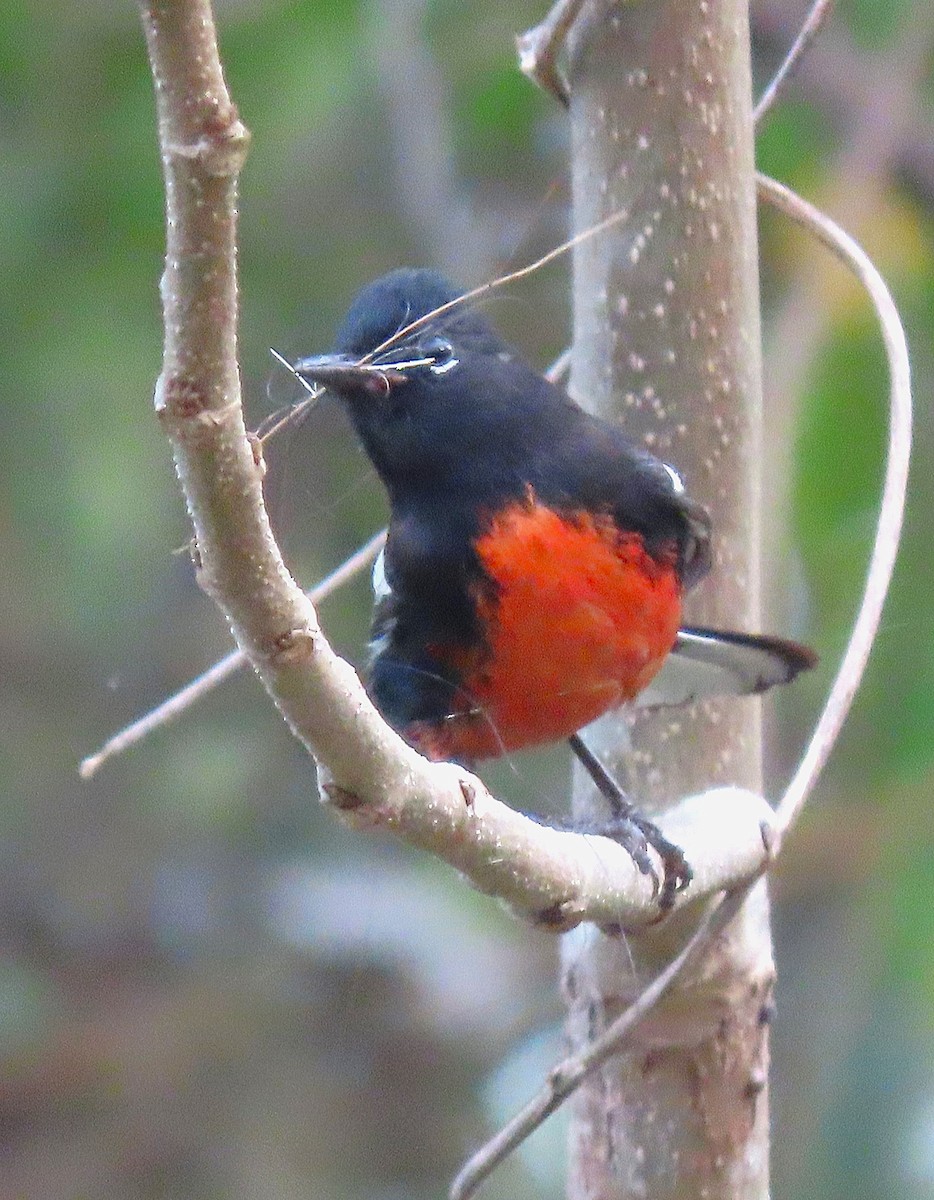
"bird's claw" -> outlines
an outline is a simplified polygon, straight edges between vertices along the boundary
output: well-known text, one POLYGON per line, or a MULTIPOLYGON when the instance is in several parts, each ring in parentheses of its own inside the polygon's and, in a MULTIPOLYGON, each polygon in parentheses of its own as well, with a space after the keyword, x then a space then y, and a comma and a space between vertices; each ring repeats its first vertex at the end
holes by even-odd
POLYGON ((673 906, 676 896, 686 889, 692 878, 692 871, 681 849, 665 837, 655 824, 634 813, 628 815, 611 818, 585 830, 611 838, 628 852, 640 872, 652 879, 653 898, 658 897, 660 908, 665 912, 673 906), (654 859, 649 852, 650 846, 661 860, 663 870, 661 879, 654 859))

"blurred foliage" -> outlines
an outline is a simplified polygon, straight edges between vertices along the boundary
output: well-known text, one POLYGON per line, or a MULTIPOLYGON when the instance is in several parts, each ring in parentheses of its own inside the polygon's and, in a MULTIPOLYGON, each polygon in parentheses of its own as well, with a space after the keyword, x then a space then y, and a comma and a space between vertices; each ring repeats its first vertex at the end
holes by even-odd
MULTIPOLYGON (((517 926, 440 867, 382 841, 349 834, 316 808, 310 767, 249 677, 227 685, 187 718, 82 785, 77 759, 227 650, 224 627, 191 578, 184 509, 149 401, 162 350, 157 288, 164 231, 150 79, 132 6, 99 0, 72 7, 27 0, 0 10, 1 375, 7 395, 0 463, 2 785, 5 795, 0 892, 0 1111, 4 1117, 0 1192, 11 1197, 398 1200, 437 1196, 464 1151, 529 1092, 553 1050, 560 1012, 553 941, 517 926)), ((906 546, 866 685, 820 794, 777 877, 781 1009, 775 1042, 776 1194, 796 1198, 934 1196, 934 838, 934 566, 928 531, 934 516, 933 76, 934 14, 924 0, 841 0, 836 21, 761 134, 760 165, 827 205, 866 242, 899 297, 913 349, 919 416, 906 546), (879 109, 870 81, 892 78, 912 89, 909 121, 879 109), (924 54, 925 67, 905 83, 905 37, 924 54), (859 130, 875 121, 871 155, 846 154, 859 130)), ((364 280, 400 262, 427 262, 425 218, 398 203, 397 173, 414 169, 377 54, 398 0, 227 0, 219 14, 229 80, 255 142, 242 184, 243 370, 252 421, 292 396, 266 354, 323 349, 349 297, 364 280)), ((801 362, 782 410, 791 478, 776 481, 791 539, 775 558, 776 612, 824 654, 824 669, 781 706, 773 760, 782 775, 814 716, 852 617, 876 513, 883 429, 884 362, 866 305, 822 253, 763 218, 763 286, 771 374, 793 349, 801 362)), ((564 117, 514 71, 512 35, 542 15, 530 0, 423 0, 419 45, 440 80, 448 182, 478 231, 473 282, 560 239, 566 190, 564 117)), ((380 524, 384 501, 340 414, 324 405, 300 431, 271 448, 270 502, 292 564, 310 584, 380 524)), ((495 319, 541 363, 562 347, 568 322, 565 268, 547 271, 496 305, 495 319)), ((488 1187, 489 1197, 558 1197, 558 1126, 488 1187)), ((500 767, 496 787, 539 808, 560 806, 563 756, 552 753, 500 767)), ((799 14, 776 2, 755 7, 757 75, 764 80, 791 39, 799 14)), ((324 621, 340 646, 359 659, 368 617, 364 579, 325 606, 324 621)))

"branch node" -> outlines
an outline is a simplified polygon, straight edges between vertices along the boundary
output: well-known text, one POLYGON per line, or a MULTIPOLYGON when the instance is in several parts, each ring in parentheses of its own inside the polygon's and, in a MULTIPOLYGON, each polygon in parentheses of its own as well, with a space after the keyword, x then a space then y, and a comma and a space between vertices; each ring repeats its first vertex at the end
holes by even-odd
POLYGON ((202 415, 208 408, 209 402, 208 393, 204 387, 191 377, 182 374, 162 375, 157 386, 154 401, 157 417, 164 423, 171 421, 185 422, 193 420, 202 415))
POLYGON ((583 6, 584 0, 557 0, 543 21, 515 38, 519 70, 568 109, 570 102, 570 91, 568 83, 560 69, 558 60, 566 44, 568 36, 583 6))
POLYGON ((571 898, 558 901, 544 909, 532 914, 531 919, 533 924, 554 933, 564 933, 580 924, 584 918, 579 903, 571 898))
POLYGON ((267 470, 267 465, 264 455, 262 439, 253 432, 248 431, 246 436, 251 450, 254 464, 256 466, 259 478, 264 480, 267 470))
POLYGON ((309 627, 289 629, 276 637, 274 641, 274 651, 270 657, 272 664, 278 667, 303 663, 311 659, 314 655, 316 648, 316 632, 309 627))
POLYGON ((564 1063, 562 1061, 548 1071, 545 1080, 545 1086, 553 1092, 557 1091, 563 1086, 565 1079, 564 1063))
POLYGON ((476 803, 477 795, 477 789, 475 784, 469 780, 461 778, 459 782, 460 789, 467 809, 472 812, 476 803))
POLYGON ((544 43, 542 26, 537 26, 516 37, 516 47, 519 69, 524 75, 550 94, 565 108, 569 107, 570 97, 567 83, 559 71, 553 54, 548 51, 544 43))
POLYGON ((234 177, 238 175, 245 161, 250 141, 250 132, 239 118, 235 107, 231 106, 232 111, 226 115, 216 113, 206 118, 202 128, 202 136, 187 142, 167 142, 162 149, 163 162, 168 166, 179 160, 196 165, 202 173, 211 177, 234 177))
POLYGON ((354 793, 331 781, 321 783, 320 788, 323 797, 326 798, 326 802, 338 811, 345 812, 354 812, 366 806, 365 801, 354 793))
POLYGON ((176 436, 190 438, 219 429, 232 417, 239 418, 241 411, 239 398, 219 405, 211 401, 212 390, 190 375, 178 374, 161 378, 155 392, 154 405, 156 415, 160 422, 176 436))

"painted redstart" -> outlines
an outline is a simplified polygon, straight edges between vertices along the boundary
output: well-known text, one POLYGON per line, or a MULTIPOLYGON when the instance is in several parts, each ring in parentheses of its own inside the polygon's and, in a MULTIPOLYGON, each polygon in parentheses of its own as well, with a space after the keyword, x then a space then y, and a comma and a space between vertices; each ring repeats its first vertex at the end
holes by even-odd
POLYGON ((816 660, 807 648, 782 639, 680 626, 683 595, 707 573, 711 564, 710 523, 706 510, 687 496, 679 474, 606 422, 590 415, 528 365, 468 303, 421 320, 460 295, 441 276, 428 270, 401 269, 375 281, 357 294, 338 332, 333 353, 299 360, 293 369, 303 380, 323 386, 343 401, 363 445, 388 492, 391 513, 386 548, 374 568, 375 608, 368 687, 385 719, 427 757, 465 764, 567 737, 613 808, 612 829, 644 872, 655 875, 645 842, 659 851, 665 866, 664 903, 691 878, 682 852, 634 810, 578 734, 589 722, 642 693, 650 702, 673 703, 712 693, 753 693, 790 680, 816 660))

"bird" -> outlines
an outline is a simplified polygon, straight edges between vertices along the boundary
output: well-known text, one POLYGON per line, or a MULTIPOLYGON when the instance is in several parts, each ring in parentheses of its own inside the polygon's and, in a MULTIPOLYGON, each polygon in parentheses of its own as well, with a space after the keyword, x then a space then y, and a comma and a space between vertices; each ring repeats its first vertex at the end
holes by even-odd
POLYGON ((626 436, 621 428, 586 411, 501 337, 483 312, 440 274, 428 269, 401 267, 364 286, 351 303, 328 354, 299 358, 290 368, 308 386, 322 388, 340 400, 388 496, 390 513, 386 543, 373 569, 375 602, 367 677, 370 694, 385 720, 424 756, 473 766, 486 759, 566 738, 608 801, 612 815, 605 828, 625 846, 666 907, 692 878, 684 856, 621 790, 580 733, 590 722, 628 702, 677 703, 714 693, 755 693, 792 680, 817 660, 808 648, 788 639, 682 625, 682 599, 711 569, 712 524, 704 506, 690 498, 678 471, 626 436), (660 881, 647 847, 659 853, 665 873, 660 881))

